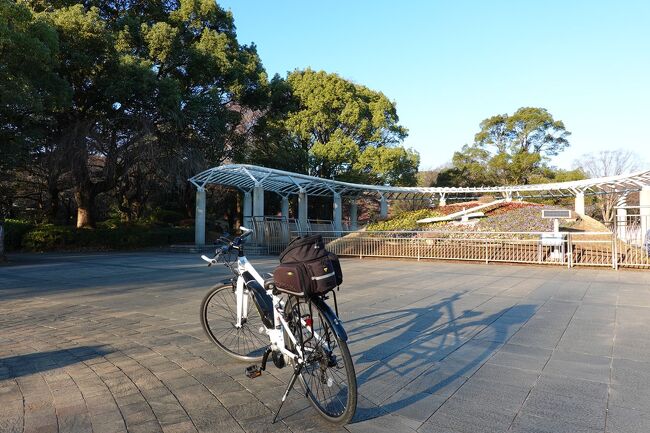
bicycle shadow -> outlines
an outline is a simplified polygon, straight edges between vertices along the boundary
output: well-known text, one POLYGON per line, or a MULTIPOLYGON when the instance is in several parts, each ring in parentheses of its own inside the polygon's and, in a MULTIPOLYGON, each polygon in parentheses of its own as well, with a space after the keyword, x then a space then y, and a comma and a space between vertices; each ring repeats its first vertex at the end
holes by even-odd
POLYGON ((449 396, 505 343, 509 337, 535 313, 537 306, 528 304, 510 306, 489 314, 476 310, 465 310, 460 315, 456 313, 455 305, 465 293, 456 293, 429 305, 367 315, 346 322, 347 325, 359 323, 350 329, 352 352, 356 343, 362 345, 372 341, 371 346, 353 355, 361 397, 353 423, 400 411, 425 399, 441 397, 449 396))
POLYGON ((81 362, 107 355, 112 352, 101 345, 95 345, 93 346, 83 346, 44 352, 37 352, 0 358, 0 370, 0 379, 12 379, 75 364, 81 362))

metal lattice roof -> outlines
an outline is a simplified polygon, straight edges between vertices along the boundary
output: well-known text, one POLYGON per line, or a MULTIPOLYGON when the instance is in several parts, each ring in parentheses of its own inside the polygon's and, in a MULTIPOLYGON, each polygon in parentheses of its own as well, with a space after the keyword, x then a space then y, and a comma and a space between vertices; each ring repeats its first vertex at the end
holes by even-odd
POLYGON ((477 197, 484 194, 493 194, 516 198, 569 197, 582 193, 586 195, 620 193, 625 193, 639 190, 645 186, 650 186, 650 170, 631 174, 564 182, 528 185, 485 187, 399 187, 357 184, 326 179, 253 165, 237 164, 227 164, 206 170, 188 179, 198 188, 204 188, 210 184, 224 185, 237 188, 245 192, 251 191, 255 186, 260 186, 265 190, 272 191, 284 196, 305 192, 310 195, 321 196, 329 196, 335 193, 351 197, 366 196, 391 199, 405 199, 443 197, 448 199, 477 197))

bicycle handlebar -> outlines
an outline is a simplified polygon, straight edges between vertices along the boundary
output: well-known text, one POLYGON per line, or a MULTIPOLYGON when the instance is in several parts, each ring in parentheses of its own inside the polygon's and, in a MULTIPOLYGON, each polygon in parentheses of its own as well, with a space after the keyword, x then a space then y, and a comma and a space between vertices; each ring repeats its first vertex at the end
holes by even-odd
POLYGON ((204 255, 201 255, 201 259, 207 262, 209 267, 214 264, 218 263, 220 258, 235 249, 239 250, 244 240, 248 237, 252 235, 253 230, 240 226, 240 230, 244 233, 231 241, 225 237, 221 237, 219 240, 227 243, 221 247, 216 249, 214 257, 210 258, 204 255))

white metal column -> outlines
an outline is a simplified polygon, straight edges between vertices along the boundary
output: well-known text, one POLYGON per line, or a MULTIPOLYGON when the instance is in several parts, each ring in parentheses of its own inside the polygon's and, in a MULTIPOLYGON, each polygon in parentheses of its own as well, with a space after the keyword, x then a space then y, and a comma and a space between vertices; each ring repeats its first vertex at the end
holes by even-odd
POLYGON ((623 241, 627 241, 627 208, 616 208, 616 236, 623 241))
POLYGON ((383 194, 380 199, 380 217, 383 219, 387 218, 388 214, 388 203, 386 198, 383 194))
POLYGON ((577 192, 575 198, 575 213, 579 215, 584 216, 585 214, 585 199, 584 192, 577 192))
POLYGON ((301 191, 298 196, 298 220, 301 232, 307 231, 308 227, 308 196, 306 191, 301 191))
POLYGON ((342 230, 342 201, 340 193, 334 193, 333 198, 333 229, 339 237, 342 230))
POLYGON ((253 227, 255 230, 255 239, 258 244, 264 244, 264 188, 258 184, 253 188, 253 227))
POLYGON ((253 189, 253 217, 264 217, 264 190, 262 186, 257 185, 253 189))
POLYGON ((350 204, 350 230, 354 230, 353 231, 358 229, 358 207, 357 198, 353 197, 350 204))
POLYGON ((196 200, 195 223, 195 245, 205 245, 205 231, 206 194, 205 189, 198 187, 196 193, 196 200))
POLYGON ((246 191, 244 194, 243 207, 243 225, 247 228, 252 229, 252 218, 251 220, 252 214, 253 204, 252 195, 250 191, 246 191))
POLYGON ((639 194, 640 200, 640 212, 641 234, 644 245, 649 245, 650 243, 650 186, 647 185, 642 187, 642 189, 639 194))
POLYGON ((288 219, 289 217, 289 200, 288 196, 284 196, 282 197, 281 206, 281 213, 282 217, 288 219))

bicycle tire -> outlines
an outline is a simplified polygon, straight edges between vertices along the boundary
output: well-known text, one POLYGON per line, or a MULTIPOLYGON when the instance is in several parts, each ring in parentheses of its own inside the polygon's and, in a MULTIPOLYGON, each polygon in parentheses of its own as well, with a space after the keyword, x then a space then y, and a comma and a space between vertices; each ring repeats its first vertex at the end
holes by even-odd
POLYGON ((236 359, 244 361, 260 361, 269 343, 266 334, 259 331, 264 326, 257 310, 254 306, 254 302, 250 293, 248 295, 247 321, 239 328, 235 327, 236 317, 236 300, 234 287, 229 284, 221 284, 212 287, 202 300, 200 313, 201 323, 206 334, 210 339, 214 343, 230 356, 236 359))
MULTIPOLYGON (((356 410, 357 398, 357 388, 356 375, 350 353, 346 342, 340 339, 334 331, 330 321, 317 305, 312 304, 312 330, 335 343, 331 351, 335 358, 336 365, 323 366, 322 360, 326 358, 307 360, 306 365, 301 369, 300 381, 311 404, 321 416, 330 422, 337 425, 344 425, 351 421, 356 410), (335 396, 340 403, 342 394, 346 395, 345 402, 340 410, 334 410, 335 396), (333 387, 334 383, 329 384, 329 379, 340 382, 336 384, 339 390, 333 394, 329 388, 333 387), (340 373, 341 366, 345 368, 345 374, 340 373), (345 387, 340 387, 342 379, 345 383, 345 387), (340 355, 341 360, 337 360, 340 355)), ((298 342, 302 342, 305 335, 305 326, 296 326, 297 320, 309 311, 308 302, 304 300, 293 297, 290 302, 292 330, 298 342), (296 314, 296 304, 299 308, 296 314)), ((312 338, 305 346, 307 351, 310 347, 316 350, 319 343, 312 338)), ((289 345, 293 347, 293 343, 289 339, 289 345)))

